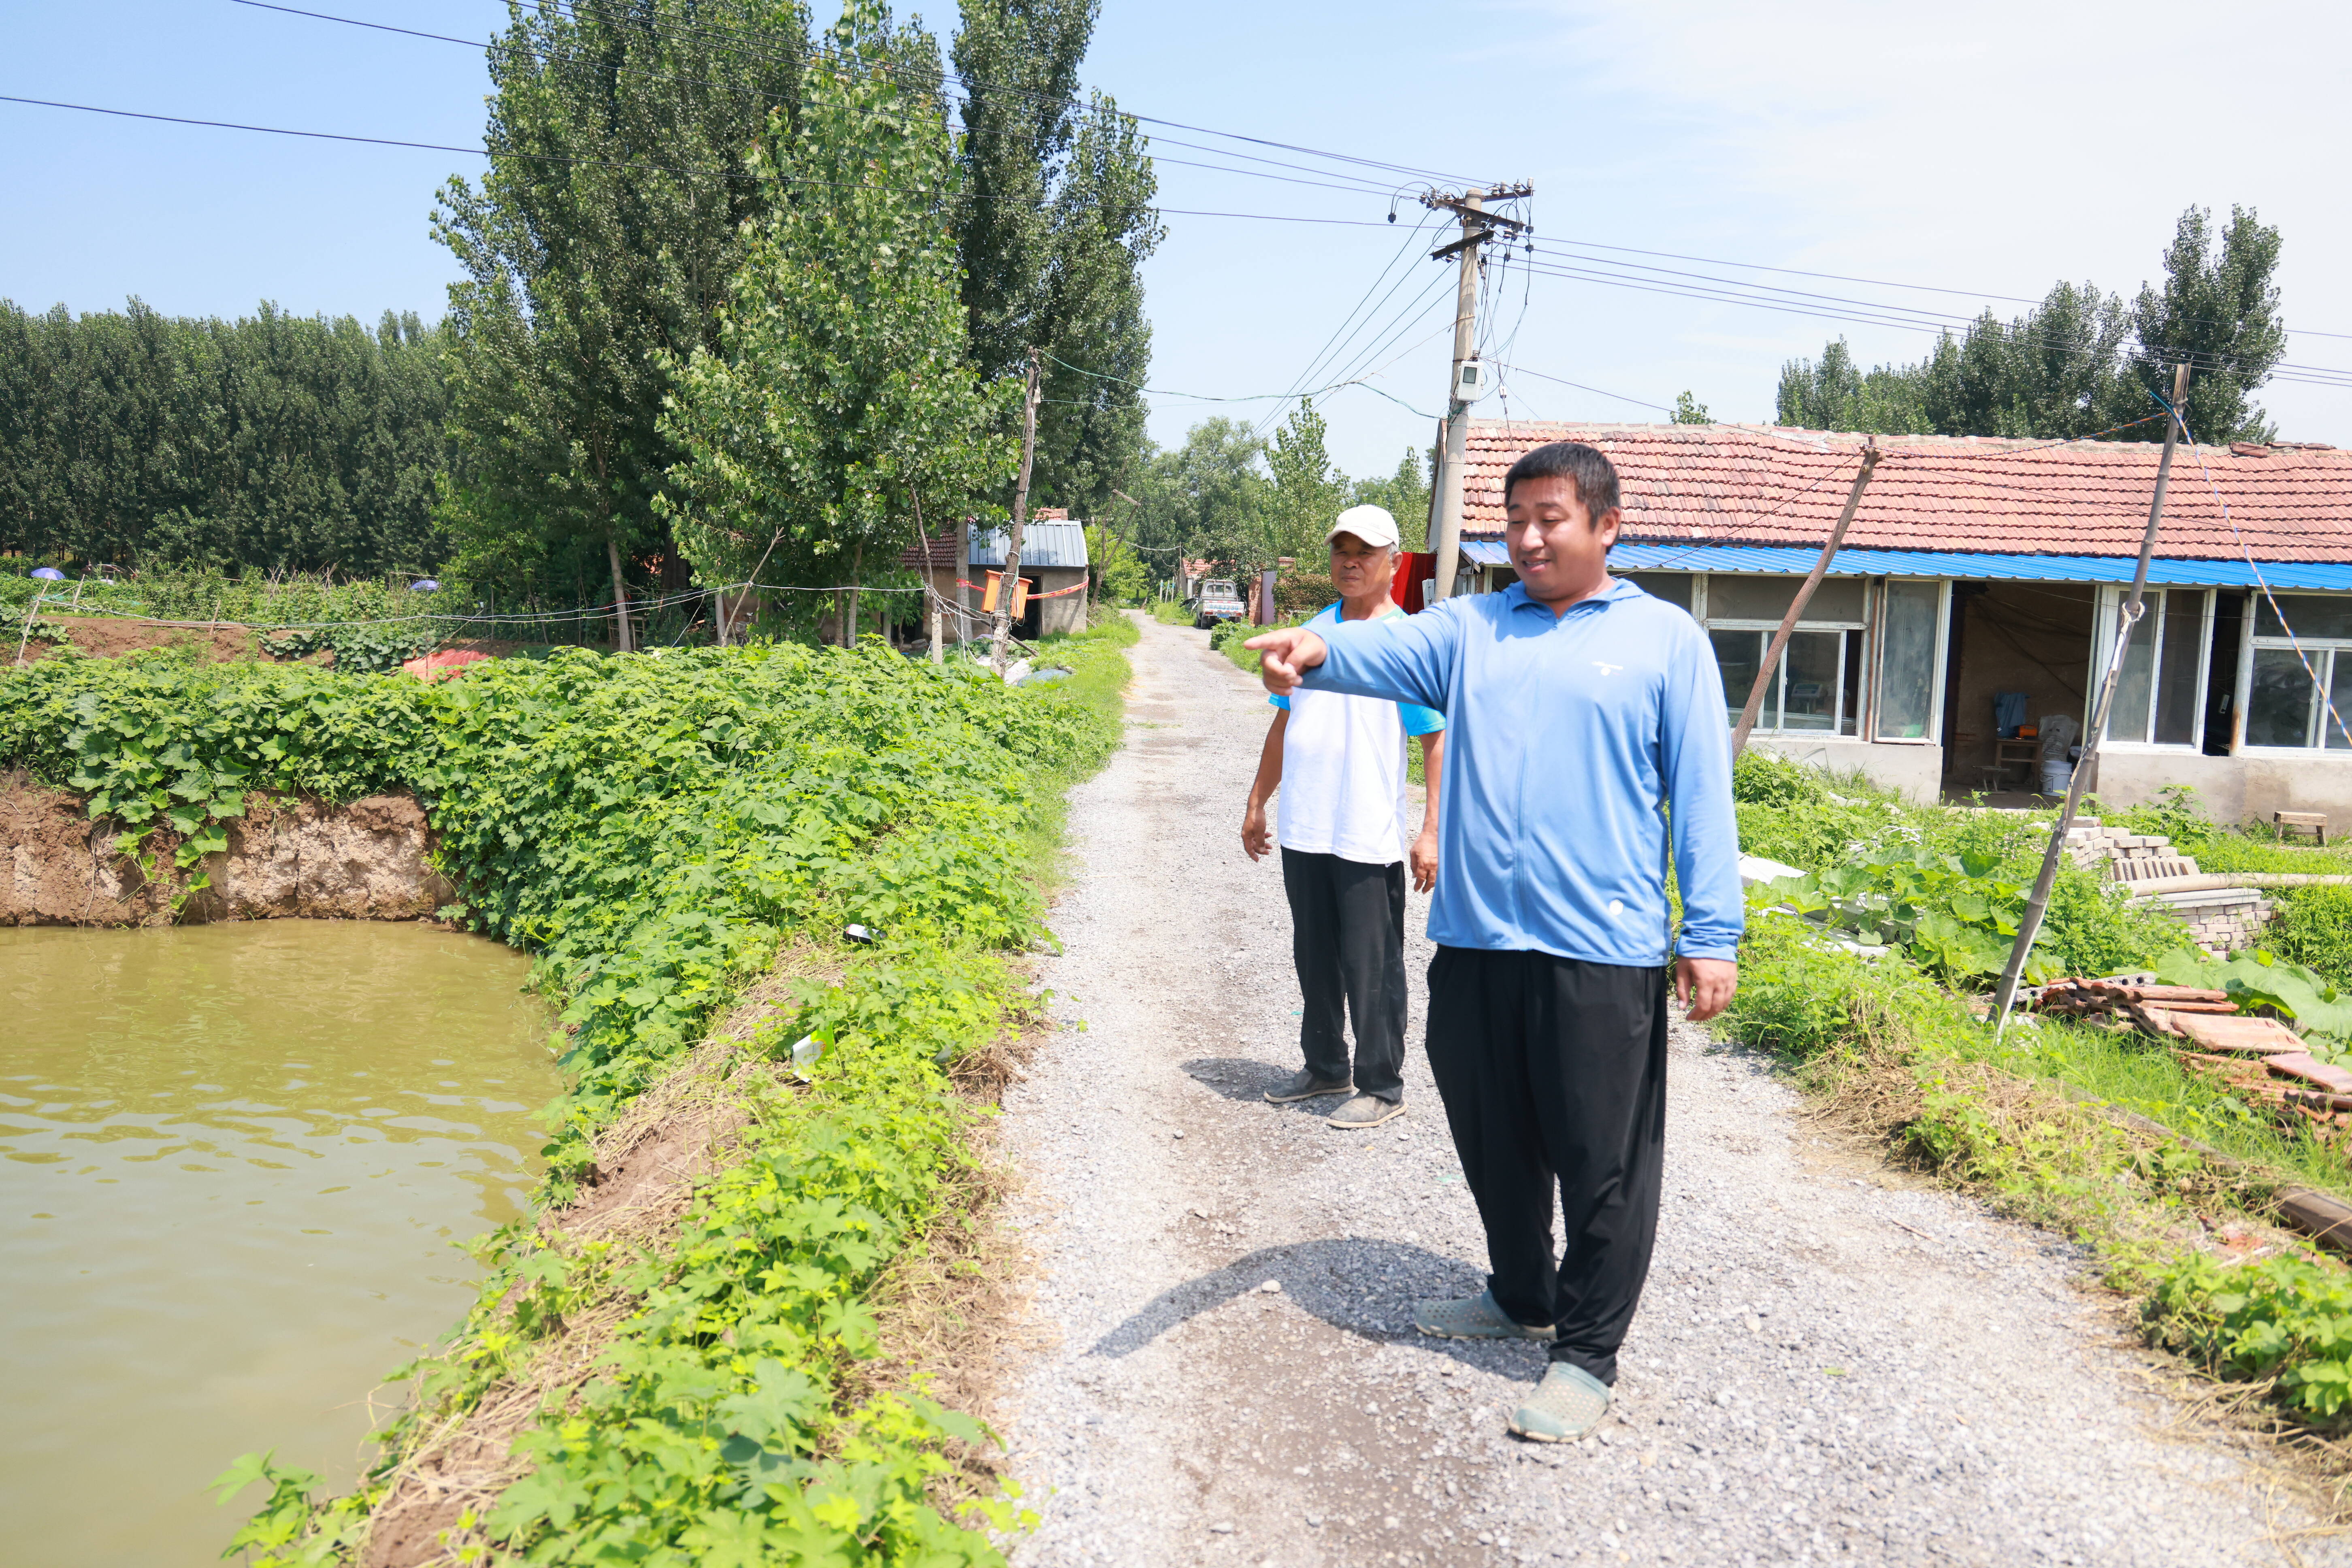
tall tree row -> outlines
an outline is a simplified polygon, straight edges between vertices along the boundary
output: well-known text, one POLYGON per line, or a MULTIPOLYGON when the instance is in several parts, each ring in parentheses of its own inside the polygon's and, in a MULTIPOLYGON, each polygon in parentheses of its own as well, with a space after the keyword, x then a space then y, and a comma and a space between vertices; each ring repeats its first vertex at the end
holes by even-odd
POLYGON ((1020 374, 1032 348, 1040 352, 1045 374, 1032 491, 1036 500, 1091 519, 1111 510, 1114 489, 1131 483, 1146 452, 1141 387, 1148 375, 1150 337, 1139 269, 1165 235, 1155 212, 1156 178, 1139 128, 1099 92, 1078 102, 1079 71, 1098 12, 1100 0, 964 0, 951 61, 964 96, 959 159, 964 175, 955 219, 972 361, 986 378, 1020 374))
POLYGON ((805 11, 793 0, 589 0, 530 8, 510 0, 509 26, 491 45, 490 169, 478 186, 459 177, 444 187, 435 229, 467 273, 451 289, 448 355, 452 426, 467 462, 441 512, 468 575, 577 594, 601 575, 624 597, 629 577, 658 568, 679 586, 685 575, 655 504, 681 454, 658 426, 671 364, 719 345, 719 313, 741 256, 747 223, 762 214, 776 187, 760 174, 794 131, 807 51, 805 11))
POLYGON ((1776 414, 1780 424, 1823 429, 2072 438, 2118 426, 2116 439, 2161 439, 2164 423, 2132 424, 2161 410, 2152 393, 2169 394, 2171 363, 2185 360, 2195 366, 2188 413, 2190 426, 2200 441, 2268 440, 2273 426, 2251 397, 2284 354, 2285 338, 2273 277, 2280 251, 2280 233, 2239 208, 2217 237, 2208 212, 2193 207, 2185 212, 2164 258, 2165 282, 2146 285, 2130 304, 2089 284, 2058 283, 2037 307, 2006 322, 1988 311, 1957 338, 1947 333, 1921 363, 1860 369, 1843 339, 1829 343, 1819 361, 1792 361, 1781 373, 1776 414))
POLYGON ((0 550, 33 556, 134 567, 173 563, 367 574, 434 568, 444 551, 432 521, 436 483, 451 464, 438 331, 389 311, 373 331, 352 318, 290 317, 264 302, 256 316, 231 321, 162 316, 134 298, 123 311, 72 315, 61 305, 37 316, 0 300, 0 550))
MULTIPOLYGON (((986 385, 965 354, 965 314, 944 219, 955 193, 955 170, 940 94, 937 45, 916 28, 894 29, 878 0, 849 0, 810 72, 800 132, 760 175, 775 192, 752 232, 720 322, 719 347, 663 366, 677 384, 662 429, 687 456, 670 473, 684 500, 655 499, 695 565, 710 580, 839 588, 838 633, 847 641, 860 623, 857 586, 913 542, 918 520, 953 520, 1010 478, 1017 447, 1003 435, 1022 384, 1003 375, 986 385)), ((793 596, 794 619, 813 623, 815 597, 793 596)))

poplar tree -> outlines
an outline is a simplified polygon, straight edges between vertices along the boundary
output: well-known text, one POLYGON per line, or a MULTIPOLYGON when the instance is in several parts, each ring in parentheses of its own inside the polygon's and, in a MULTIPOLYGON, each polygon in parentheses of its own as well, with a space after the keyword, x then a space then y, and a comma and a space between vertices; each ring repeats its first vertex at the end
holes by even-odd
POLYGON ((657 502, 702 580, 714 585, 746 581, 763 558, 762 583, 849 587, 838 616, 842 641, 854 641, 859 584, 889 574, 921 516, 933 529, 983 501, 1017 467, 1017 438, 1005 433, 1022 385, 1006 378, 985 387, 968 358, 955 252, 948 220, 957 188, 934 42, 914 27, 895 30, 878 0, 850 0, 810 71, 799 136, 757 166, 772 195, 720 317, 718 345, 665 363, 677 380, 662 427, 685 456, 669 472, 678 495, 657 502))
POLYGON ((659 569, 669 543, 654 503, 679 454, 659 427, 667 363, 717 344, 719 310, 740 256, 742 226, 761 214, 775 187, 757 171, 792 129, 806 51, 806 13, 796 0, 594 0, 528 7, 509 0, 509 26, 491 45, 490 168, 478 187, 458 177, 443 188, 434 228, 467 274, 449 292, 451 425, 466 458, 464 479, 447 487, 441 510, 470 575, 580 589, 604 573, 619 600, 633 573, 659 569))
POLYGON ((1149 374, 1150 336, 1139 269, 1165 235, 1155 210, 1156 183, 1144 136, 1109 97, 1096 92, 1078 101, 1079 71, 1099 9, 1098 0, 965 0, 951 59, 966 96, 958 156, 964 178, 955 217, 973 363, 989 379, 1021 375, 1031 347, 1045 355, 1032 499, 1094 518, 1109 507, 1113 489, 1133 483, 1147 455, 1141 388, 1149 374))

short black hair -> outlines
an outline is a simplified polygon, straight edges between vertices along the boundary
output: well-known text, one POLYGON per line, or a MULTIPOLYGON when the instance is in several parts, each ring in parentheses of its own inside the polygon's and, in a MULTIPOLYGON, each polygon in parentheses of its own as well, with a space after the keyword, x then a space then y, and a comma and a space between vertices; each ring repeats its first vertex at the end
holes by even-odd
POLYGON ((1507 473, 1504 482, 1504 502, 1507 508, 1514 485, 1520 481, 1563 477, 1570 479, 1593 524, 1610 510, 1621 507, 1619 476, 1609 458, 1592 446, 1563 440, 1538 447, 1519 458, 1507 473))

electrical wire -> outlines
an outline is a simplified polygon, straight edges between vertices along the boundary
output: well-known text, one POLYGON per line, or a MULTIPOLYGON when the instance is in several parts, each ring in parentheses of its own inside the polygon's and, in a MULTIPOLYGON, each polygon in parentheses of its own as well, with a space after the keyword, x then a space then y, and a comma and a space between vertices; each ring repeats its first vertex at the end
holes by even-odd
MULTIPOLYGON (((1368 321, 1370 314, 1376 313, 1412 275, 1410 268, 1399 275, 1396 283, 1374 302, 1373 294, 1411 251, 1416 248, 1430 222, 1425 218, 1407 233, 1399 247, 1342 321, 1292 384, 1285 399, 1322 369, 1344 337, 1357 324, 1360 315, 1368 321)), ((1262 437, 1266 421, 1263 419, 1253 426, 1252 437, 1262 437)), ((1266 416, 1267 421, 1280 413, 1280 405, 1266 416)))
MULTIPOLYGON (((1740 293, 1632 279, 1598 272, 1538 266, 1534 269, 1545 275, 1618 288, 1866 325, 1884 326, 1943 335, 1951 331, 1949 327, 1885 315, 1865 315, 1762 299, 1740 293)), ((2268 379, 2293 384, 2343 388, 2352 387, 2352 373, 2311 366, 2306 372, 2273 371, 2268 379)), ((2186 359, 2202 368, 2230 371, 2239 366, 2237 357, 2148 344, 2148 352, 2175 359, 2186 359)), ((2049 347, 2074 347, 2063 339, 2028 339, 2029 342, 2049 347)))
MULTIPOLYGON (((1697 280, 1697 284, 1685 286, 1715 285, 1736 290, 1763 290, 1793 298, 1830 302, 1885 313, 1932 319, 1929 323, 1947 331, 1941 323, 1972 324, 1985 318, 1896 305, 1760 284, 1749 284, 1704 274, 1608 261, 1603 258, 1581 258, 1604 267, 1639 267, 1642 271, 1660 274, 1669 278, 1697 280)), ((2352 377, 2352 371, 2282 360, 2276 363, 2277 368, 2317 374, 2352 377)), ((2176 360, 2194 352, 2159 345, 2150 345, 2150 351, 2176 360)), ((1538 253, 1549 258, 1571 254, 1552 249, 1540 249, 1538 253)), ((2237 357, 2205 353, 2204 357, 2216 363, 2237 357)))
MULTIPOLYGON (((2261 569, 2220 491, 2201 447, 2191 434, 2183 410, 2177 414, 2183 434, 2188 437, 2215 501, 2240 548, 2241 552, 2304 671, 2313 683, 2337 733, 2345 735, 2352 743, 2352 727, 2347 727, 2335 701, 2335 694, 2321 679, 2261 569)), ((2151 390, 2149 395, 2164 405, 2167 415, 2176 414, 2170 403, 2151 390)), ((2322 732, 2320 751, 2331 749, 2331 735, 2322 732)), ((2248 640, 2255 634, 2249 628, 2248 640)))
MULTIPOLYGON (((2034 305, 2042 304, 2045 300, 1984 291, 1787 268, 1727 258, 1652 250, 1572 237, 1567 242, 1586 248, 1681 260, 1843 282, 2034 305)), ((2352 340, 2352 332, 2336 332, 2304 328, 2285 328, 2292 334, 2352 340)), ((2229 324, 2208 318, 2193 319, 2208 324, 2229 324)))

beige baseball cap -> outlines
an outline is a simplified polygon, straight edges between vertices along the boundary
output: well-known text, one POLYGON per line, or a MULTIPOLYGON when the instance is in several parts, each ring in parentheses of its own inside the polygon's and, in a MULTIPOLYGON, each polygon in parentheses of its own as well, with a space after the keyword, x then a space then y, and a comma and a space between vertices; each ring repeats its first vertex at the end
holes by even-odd
POLYGON ((1371 547, 1394 546, 1399 542, 1399 532, 1395 521, 1386 510, 1376 505, 1367 504, 1353 507, 1340 513, 1327 535, 1327 543, 1344 533, 1351 534, 1371 547))

